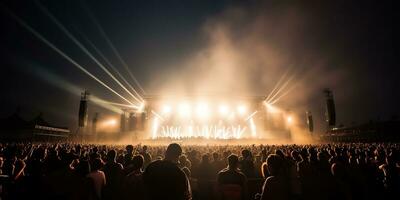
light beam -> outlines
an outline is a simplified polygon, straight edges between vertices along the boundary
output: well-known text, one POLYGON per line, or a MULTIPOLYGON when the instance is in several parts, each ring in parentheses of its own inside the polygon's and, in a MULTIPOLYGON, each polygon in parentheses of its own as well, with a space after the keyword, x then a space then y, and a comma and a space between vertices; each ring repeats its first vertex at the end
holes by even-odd
POLYGON ((120 86, 130 95, 137 101, 141 104, 141 100, 132 94, 119 80, 115 78, 113 74, 102 64, 88 51, 86 47, 85 47, 68 31, 64 25, 62 25, 60 21, 43 6, 37 1, 35 1, 35 2, 39 8, 44 13, 70 38, 80 49, 84 52, 104 71, 120 86))
POLYGON ((91 11, 90 8, 85 5, 84 7, 86 10, 89 16, 100 32, 102 36, 103 36, 107 43, 109 45, 113 52, 121 63, 122 65, 128 73, 130 77, 134 80, 135 83, 139 88, 142 92, 143 94, 147 94, 146 93, 143 88, 132 73, 131 72, 128 66, 125 61, 124 61, 115 47, 103 29, 100 24, 97 20, 94 15, 91 11))
POLYGON ((292 81, 295 76, 296 75, 292 75, 280 88, 267 102, 267 103, 271 103, 269 102, 274 101, 274 98, 284 89, 285 89, 288 84, 292 81))
POLYGON ((95 80, 109 90, 118 96, 122 99, 130 104, 135 105, 135 104, 131 102, 110 87, 95 76, 88 71, 74 60, 63 52, 63 51, 58 48, 38 32, 26 23, 20 18, 11 11, 9 9, 5 8, 4 10, 15 20, 22 26, 30 32, 36 37, 67 60, 70 62, 76 67, 82 71, 95 80))
POLYGON ((78 30, 80 29, 76 28, 76 30, 83 38, 95 51, 106 63, 109 67, 110 66, 113 70, 123 81, 135 94, 139 99, 140 97, 141 101, 145 101, 144 100, 141 96, 133 87, 119 71, 108 59, 93 43, 89 40, 85 34, 78 30))
POLYGON ((278 87, 285 78, 289 72, 290 70, 290 68, 289 68, 278 81, 271 92, 269 94, 265 100, 267 102, 268 102, 271 96, 271 94, 272 96, 277 88, 278 90, 278 87))
POLYGON ((284 93, 278 97, 273 101, 268 104, 271 104, 272 105, 276 103, 282 98, 284 97, 295 88, 295 85, 293 86, 284 93))

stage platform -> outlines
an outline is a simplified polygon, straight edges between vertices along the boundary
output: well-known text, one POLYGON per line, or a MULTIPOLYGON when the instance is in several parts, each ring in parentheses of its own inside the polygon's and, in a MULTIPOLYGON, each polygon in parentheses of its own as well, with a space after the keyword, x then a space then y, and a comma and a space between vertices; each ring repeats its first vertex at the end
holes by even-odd
POLYGON ((290 144, 299 143, 288 139, 282 139, 270 138, 272 139, 262 138, 256 139, 252 138, 230 139, 221 139, 199 138, 182 138, 178 139, 170 138, 145 139, 144 139, 125 138, 119 141, 109 142, 101 142, 99 143, 116 144, 121 144, 119 145, 127 144, 131 144, 138 145, 136 144, 147 145, 167 145, 172 143, 176 143, 184 145, 251 145, 255 144, 256 145, 265 144, 271 145, 275 144, 277 145, 286 144, 290 144))

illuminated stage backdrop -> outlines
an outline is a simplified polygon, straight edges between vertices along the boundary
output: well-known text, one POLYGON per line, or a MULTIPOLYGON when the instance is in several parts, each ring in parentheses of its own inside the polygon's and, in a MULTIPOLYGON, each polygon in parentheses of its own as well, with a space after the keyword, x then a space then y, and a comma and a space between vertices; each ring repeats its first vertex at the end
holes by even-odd
POLYGON ((282 117, 282 113, 277 111, 278 109, 271 111, 271 106, 267 106, 264 101, 265 97, 255 96, 257 97, 230 97, 208 96, 147 96, 145 99, 145 105, 142 113, 136 113, 135 116, 141 116, 139 120, 143 127, 144 132, 143 138, 153 139, 166 138, 176 139, 195 138, 218 139, 234 139, 251 138, 258 139, 266 137, 265 131, 283 132, 287 131, 287 126, 282 117))

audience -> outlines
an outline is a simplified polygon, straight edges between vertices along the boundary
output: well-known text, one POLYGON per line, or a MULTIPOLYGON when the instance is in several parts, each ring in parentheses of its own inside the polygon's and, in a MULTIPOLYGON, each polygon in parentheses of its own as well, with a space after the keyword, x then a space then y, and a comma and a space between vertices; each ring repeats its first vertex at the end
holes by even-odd
POLYGON ((400 191, 400 145, 396 143, 351 143, 307 145, 243 145, 199 146, 181 145, 174 143, 167 146, 147 146, 135 145, 119 146, 65 143, 0 143, 0 199, 124 199, 153 200, 157 199, 186 200, 215 200, 292 199, 296 200, 313 199, 398 199, 400 191))

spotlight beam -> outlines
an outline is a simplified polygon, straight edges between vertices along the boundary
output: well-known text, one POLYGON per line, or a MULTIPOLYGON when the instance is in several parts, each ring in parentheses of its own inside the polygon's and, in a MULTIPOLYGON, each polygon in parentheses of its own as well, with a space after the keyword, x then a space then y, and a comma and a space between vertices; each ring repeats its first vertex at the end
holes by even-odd
POLYGON ((276 103, 282 98, 284 97, 295 88, 295 85, 290 88, 284 93, 275 99, 274 101, 268 103, 272 105, 276 103))
POLYGON ((254 112, 248 116, 245 120, 246 121, 247 121, 253 117, 253 116, 257 114, 258 111, 256 111, 254 112))
POLYGON ((265 100, 267 102, 268 102, 270 98, 278 88, 278 87, 281 83, 286 77, 290 70, 290 68, 289 68, 278 81, 275 85, 273 89, 269 94, 265 100))
POLYGON ((274 100, 272 101, 271 99, 271 105, 277 103, 280 99, 284 97, 292 91, 297 85, 297 83, 301 82, 305 77, 304 77, 300 79, 297 79, 295 83, 293 83, 291 87, 285 92, 279 96, 274 100))
POLYGON ((153 110, 151 112, 158 118, 162 120, 163 121, 165 121, 165 119, 160 115, 153 110))
POLYGON ((128 73, 130 77, 134 80, 135 84, 136 84, 143 94, 146 94, 145 90, 143 88, 135 77, 131 72, 131 71, 126 63, 117 50, 109 38, 100 24, 97 20, 94 15, 91 11, 90 8, 85 5, 86 6, 83 6, 87 12, 89 16, 100 32, 103 37, 106 41, 108 45, 109 45, 113 52, 116 56, 122 65, 128 73))
POLYGON ((267 103, 271 103, 269 102, 274 101, 274 98, 284 89, 285 89, 288 84, 292 81, 295 76, 296 75, 292 75, 280 88, 267 102, 267 103))
POLYGON ((127 107, 137 109, 139 109, 139 106, 127 104, 118 103, 104 100, 98 99, 99 103, 107 104, 117 106, 123 107, 127 107))
POLYGON ((122 99, 130 104, 134 105, 134 104, 114 90, 95 76, 88 71, 74 60, 63 52, 63 51, 58 48, 38 32, 26 23, 20 18, 7 8, 3 9, 15 20, 22 26, 43 42, 48 46, 59 54, 74 65, 76 67, 82 71, 95 80, 109 90, 118 96, 122 99))
POLYGON ((96 52, 106 63, 106 64, 112 68, 114 72, 118 75, 129 88, 140 98, 143 103, 144 99, 141 96, 132 86, 126 79, 119 71, 108 59, 92 42, 88 39, 86 35, 77 29, 76 29, 78 32, 85 40, 96 52))
MULTIPOLYGON (((17 59, 23 64, 29 68, 32 68, 32 73, 43 79, 49 83, 72 94, 76 95, 81 93, 84 89, 81 88, 65 80, 61 77, 46 70, 42 67, 39 65, 33 63, 35 62, 27 62, 22 58, 17 59)), ((90 98, 92 102, 93 102, 97 105, 116 113, 120 113, 121 111, 119 108, 112 105, 102 103, 102 101, 105 101, 96 96, 92 94, 91 94, 90 98)))
POLYGON ((66 28, 53 14, 51 14, 49 10, 42 5, 37 1, 35 1, 36 4, 43 13, 51 19, 70 39, 84 52, 104 71, 119 85, 129 94, 137 101, 142 104, 142 101, 131 93, 119 80, 115 78, 113 74, 103 65, 82 45, 66 28))

